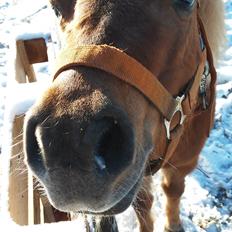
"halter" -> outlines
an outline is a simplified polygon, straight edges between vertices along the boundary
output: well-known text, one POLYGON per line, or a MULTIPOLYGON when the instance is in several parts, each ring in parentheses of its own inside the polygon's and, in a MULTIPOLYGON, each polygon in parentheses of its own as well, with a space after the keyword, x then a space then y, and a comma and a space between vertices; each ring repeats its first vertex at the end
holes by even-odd
POLYGON ((167 144, 164 154, 159 158, 153 153, 151 154, 147 172, 149 174, 153 174, 163 165, 167 162, 170 156, 178 144, 186 117, 197 115, 204 113, 211 115, 213 108, 215 92, 216 72, 213 64, 213 60, 211 51, 201 19, 198 16, 199 28, 205 46, 202 50, 201 59, 196 72, 192 80, 188 84, 184 92, 178 96, 173 97, 159 81, 157 77, 135 59, 119 49, 108 45, 92 45, 73 47, 67 47, 62 50, 59 55, 56 62, 57 71, 55 72, 53 80, 55 80, 63 71, 80 66, 95 68, 111 74, 139 90, 154 106, 159 111, 163 118, 163 122, 165 127, 167 144), (199 91, 204 75, 207 78, 210 73, 211 75, 211 82, 210 86, 211 98, 206 110, 204 107, 196 112, 193 106, 193 102, 196 102, 199 97, 199 91), (206 66, 208 60, 209 66, 209 71, 206 76, 206 66), (175 116, 178 113, 180 116, 178 121, 175 116), (170 126, 174 124, 174 130, 170 126))

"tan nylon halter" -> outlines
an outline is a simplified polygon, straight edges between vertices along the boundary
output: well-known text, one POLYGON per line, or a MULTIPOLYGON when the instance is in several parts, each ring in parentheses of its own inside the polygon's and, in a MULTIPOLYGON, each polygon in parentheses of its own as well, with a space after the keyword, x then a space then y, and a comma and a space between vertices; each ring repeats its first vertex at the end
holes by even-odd
MULTIPOLYGON (((64 71, 78 66, 82 66, 100 69, 113 75, 123 81, 129 84, 137 89, 150 100, 159 111, 163 115, 167 132, 168 141, 163 158, 157 166, 153 169, 151 164, 151 168, 150 172, 153 173, 160 168, 163 163, 168 157, 172 150, 177 146, 181 133, 175 134, 175 137, 170 135, 171 132, 169 127, 176 112, 181 112, 181 119, 176 125, 180 128, 186 116, 191 116, 196 113, 192 108, 192 102, 198 100, 199 88, 207 59, 209 61, 210 71, 212 80, 211 81, 211 101, 209 106, 207 112, 211 114, 214 95, 214 87, 216 79, 216 73, 213 64, 212 54, 207 40, 206 35, 202 21, 199 18, 199 25, 206 47, 202 53, 201 59, 193 80, 190 87, 184 95, 176 98, 171 95, 159 81, 157 77, 136 60, 128 55, 120 49, 107 45, 93 45, 73 47, 67 47, 62 50, 57 58, 56 65, 57 70, 54 75, 54 80, 64 71)), ((151 154, 150 159, 150 163, 157 160, 157 156, 152 157, 151 154)), ((203 110, 197 113, 198 114, 204 111, 203 110)))

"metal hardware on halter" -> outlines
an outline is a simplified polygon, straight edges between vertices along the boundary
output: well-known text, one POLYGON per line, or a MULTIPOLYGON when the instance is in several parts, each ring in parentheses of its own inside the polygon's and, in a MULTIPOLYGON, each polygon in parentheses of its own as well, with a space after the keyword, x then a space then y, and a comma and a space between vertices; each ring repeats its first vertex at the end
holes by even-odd
POLYGON ((205 45, 204 40, 201 34, 200 35, 200 47, 202 51, 205 49, 205 45))
POLYGON ((174 116, 177 112, 180 112, 180 117, 181 117, 178 125, 182 125, 186 117, 186 114, 185 116, 183 110, 182 106, 182 103, 185 98, 185 95, 180 96, 182 97, 176 97, 177 105, 172 115, 170 120, 164 119, 164 123, 166 130, 166 134, 169 141, 171 138, 171 133, 170 129, 172 120, 174 116))
POLYGON ((199 88, 200 95, 202 99, 202 101, 203 109, 206 110, 208 106, 208 103, 206 98, 207 86, 207 80, 210 73, 209 69, 209 65, 208 62, 206 62, 203 75, 202 76, 202 77, 199 88))

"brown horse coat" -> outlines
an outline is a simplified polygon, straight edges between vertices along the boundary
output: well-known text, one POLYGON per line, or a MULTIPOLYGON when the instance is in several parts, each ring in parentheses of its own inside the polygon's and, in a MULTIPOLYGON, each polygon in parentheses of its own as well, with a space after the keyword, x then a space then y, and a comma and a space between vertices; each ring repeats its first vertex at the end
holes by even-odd
MULTIPOLYGON (((150 86, 146 85, 144 94, 139 88, 132 86, 119 78, 114 73, 97 66, 88 66, 89 58, 83 63, 66 67, 57 73, 55 81, 29 112, 25 124, 25 143, 26 159, 29 166, 45 187, 50 201, 57 208, 65 212, 76 211, 101 215, 112 215, 122 212, 133 202, 139 219, 141 231, 153 231, 153 222, 150 212, 152 204, 152 196, 150 192, 150 178, 145 175, 149 169, 149 161, 154 160, 163 161, 152 163, 154 169, 161 166, 164 174, 162 185, 167 198, 166 210, 167 214, 166 228, 170 231, 183 231, 179 216, 179 202, 184 189, 184 177, 197 166, 198 156, 208 135, 212 123, 215 100, 215 75, 209 45, 218 46, 220 40, 213 40, 211 35, 208 43, 204 32, 199 24, 198 16, 203 14, 210 18, 210 14, 205 13, 211 8, 219 15, 217 8, 222 6, 222 2, 218 0, 214 2, 202 1, 199 9, 197 1, 145 0, 122 0, 114 1, 82 0, 74 1, 52 0, 51 3, 57 14, 61 16, 61 27, 63 31, 66 51, 82 46, 93 45, 97 47, 104 44, 115 47, 134 59, 155 76, 172 97, 176 97, 186 90, 194 76, 201 77, 203 71, 201 35, 205 44, 212 77, 211 83, 206 90, 206 100, 209 104, 207 112, 203 113, 204 104, 198 94, 200 86, 194 85, 193 97, 188 93, 184 105, 189 105, 190 113, 180 128, 178 114, 174 118, 172 127, 179 126, 178 135, 170 133, 175 142, 168 146, 167 137, 162 109, 166 107, 165 100, 162 95, 153 105, 145 95, 150 86)), ((72 51, 61 58, 64 65, 65 59, 75 61, 69 57, 76 51, 72 51)), ((209 34, 211 22, 206 23, 206 35, 213 34, 213 29, 209 34)), ((127 64, 122 68, 134 69, 127 64)), ((101 59, 100 66, 108 62, 101 59)))

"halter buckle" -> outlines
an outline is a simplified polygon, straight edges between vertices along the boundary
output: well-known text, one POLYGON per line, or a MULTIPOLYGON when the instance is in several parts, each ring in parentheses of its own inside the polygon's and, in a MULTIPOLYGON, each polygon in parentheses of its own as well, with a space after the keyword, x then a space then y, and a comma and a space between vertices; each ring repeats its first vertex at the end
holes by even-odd
POLYGON ((180 96, 182 97, 176 97, 177 104, 175 109, 172 115, 170 120, 164 119, 164 123, 166 130, 167 139, 170 140, 171 138, 171 133, 170 129, 172 120, 175 114, 178 112, 180 113, 180 120, 176 127, 179 125, 182 125, 186 117, 186 116, 183 111, 182 103, 185 98, 185 95, 180 96))

